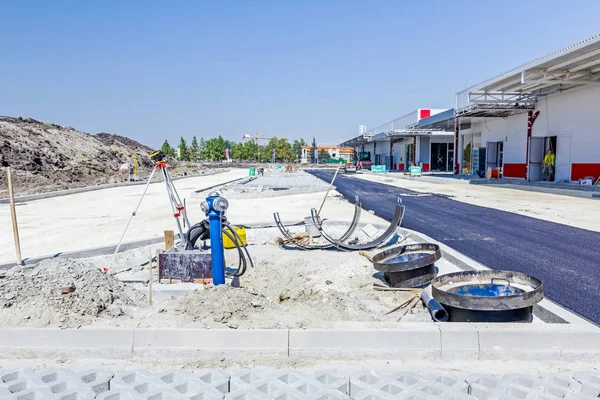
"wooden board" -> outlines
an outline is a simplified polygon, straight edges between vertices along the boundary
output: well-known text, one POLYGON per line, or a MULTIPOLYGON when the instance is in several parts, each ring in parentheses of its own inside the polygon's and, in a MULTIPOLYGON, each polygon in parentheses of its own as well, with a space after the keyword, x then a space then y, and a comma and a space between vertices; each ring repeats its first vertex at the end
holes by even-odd
POLYGON ((212 279, 212 259, 210 254, 204 254, 193 250, 170 253, 159 254, 159 283, 166 279, 170 279, 185 282, 193 282, 196 280, 201 280, 212 279))

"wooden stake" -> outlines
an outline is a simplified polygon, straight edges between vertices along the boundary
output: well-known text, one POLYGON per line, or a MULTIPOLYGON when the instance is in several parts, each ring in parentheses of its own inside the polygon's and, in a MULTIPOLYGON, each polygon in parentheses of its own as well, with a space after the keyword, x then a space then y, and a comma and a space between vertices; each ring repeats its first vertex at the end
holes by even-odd
POLYGON ((149 266, 149 284, 148 282, 149 294, 148 298, 149 300, 149 304, 151 307, 153 303, 152 294, 153 296, 153 291, 152 287, 153 283, 153 265, 152 267, 153 262, 153 258, 152 251, 150 251, 149 266))
POLYGON ((172 230, 164 230, 165 246, 166 251, 174 246, 174 231, 172 230))
POLYGON ((6 170, 7 176, 8 192, 10 204, 12 223, 14 239, 16 255, 18 265, 22 265, 22 261, 21 252, 19 234, 18 229, 17 216, 15 207, 13 186, 12 181, 12 175, 11 168, 8 166, 6 170))
POLYGON ((321 212, 329 193, 332 187, 340 168, 342 164, 342 162, 340 162, 331 182, 328 188, 324 198, 318 211, 317 216, 319 216, 321 212))
POLYGON ((399 318, 398 321, 399 323, 403 317, 413 308, 417 305, 416 304, 420 301, 420 296, 415 296, 412 301, 408 306, 406 306, 399 318))
POLYGON ((157 281, 160 282, 160 265, 159 256, 161 252, 161 249, 157 249, 156 252, 156 257, 157 275, 157 281))
POLYGON ((364 257, 368 259, 371 262, 373 262, 373 260, 371 256, 365 252, 361 250, 360 252, 359 250, 359 254, 364 257))

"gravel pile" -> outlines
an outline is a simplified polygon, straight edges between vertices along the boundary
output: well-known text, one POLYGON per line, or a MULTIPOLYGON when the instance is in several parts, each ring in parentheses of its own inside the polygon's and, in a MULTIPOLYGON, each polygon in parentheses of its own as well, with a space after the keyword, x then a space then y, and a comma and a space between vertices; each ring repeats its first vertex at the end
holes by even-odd
POLYGON ((10 327, 15 326, 76 328, 104 317, 117 318, 125 314, 121 306, 135 306, 143 301, 144 295, 107 274, 92 264, 74 260, 56 259, 43 262, 31 267, 24 266, 6 270, 0 270, 0 327, 10 327))

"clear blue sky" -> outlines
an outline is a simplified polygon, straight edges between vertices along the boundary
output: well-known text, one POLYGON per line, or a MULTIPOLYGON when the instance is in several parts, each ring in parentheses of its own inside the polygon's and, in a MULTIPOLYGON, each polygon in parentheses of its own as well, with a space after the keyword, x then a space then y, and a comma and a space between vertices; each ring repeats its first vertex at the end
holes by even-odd
POLYGON ((109 132, 128 136, 154 147, 159 146, 166 137, 175 145, 179 137, 222 135, 237 141, 242 134, 255 132, 294 139, 316 135, 319 142, 332 142, 355 135, 359 123, 372 127, 421 107, 448 108, 454 106, 454 94, 465 86, 465 82, 476 83, 529 60, 599 32, 600 0, 556 2, 550 0, 458 1, 351 1, 299 1, 6 1, 0 3, 0 115, 23 116, 71 126, 87 132, 109 132))

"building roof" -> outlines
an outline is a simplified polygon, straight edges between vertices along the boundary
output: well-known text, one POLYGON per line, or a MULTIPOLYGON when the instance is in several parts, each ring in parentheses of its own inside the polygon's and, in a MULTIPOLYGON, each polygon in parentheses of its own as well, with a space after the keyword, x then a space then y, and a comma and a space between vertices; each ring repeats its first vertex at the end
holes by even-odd
POLYGON ((560 92, 584 85, 600 84, 600 33, 586 39, 510 70, 504 73, 457 93, 455 116, 505 116, 525 112, 534 109, 538 97, 560 92))

